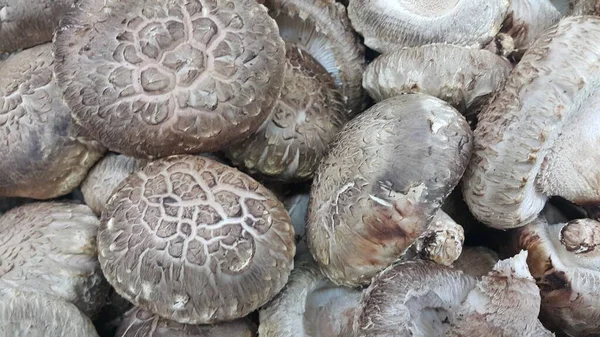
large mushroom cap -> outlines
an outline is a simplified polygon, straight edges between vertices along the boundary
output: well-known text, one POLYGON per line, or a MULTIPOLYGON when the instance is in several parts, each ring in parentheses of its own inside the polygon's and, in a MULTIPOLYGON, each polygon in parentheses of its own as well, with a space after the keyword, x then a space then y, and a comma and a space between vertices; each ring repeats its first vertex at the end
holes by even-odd
POLYGON ((285 180, 305 180, 312 177, 330 142, 346 120, 342 99, 330 75, 311 55, 297 47, 289 45, 286 49, 287 67, 282 92, 270 119, 257 132, 241 143, 232 147, 227 150, 230 157, 235 164, 244 166, 251 172, 256 172, 272 179, 285 180))
POLYGON ((212 323, 243 317, 267 302, 285 285, 292 267, 295 252, 294 231, 284 207, 271 192, 250 177, 230 167, 200 156, 172 156, 152 162, 123 181, 109 201, 102 215, 98 241, 100 262, 106 278, 121 295, 141 308, 181 323, 198 324, 212 323))
POLYGON ((285 48, 275 21, 269 17, 266 8, 253 0, 223 1, 177 0, 173 1, 151 0, 122 1, 118 0, 81 0, 75 10, 66 15, 55 37, 56 73, 67 103, 72 109, 73 115, 95 138, 101 141, 111 150, 129 155, 158 157, 181 153, 213 152, 248 136, 257 129, 268 117, 279 94, 283 80, 285 48))
POLYGON ((352 286, 368 283, 375 274, 400 257, 403 253, 426 228, 445 199, 459 181, 467 165, 472 143, 471 131, 464 117, 444 101, 424 94, 408 94, 394 97, 378 103, 346 124, 332 143, 327 156, 321 163, 312 186, 307 225, 308 241, 311 252, 327 276, 336 283, 352 286))
POLYGON ((443 43, 471 47, 480 47, 486 45, 499 31, 510 1, 506 0, 488 0, 482 1, 466 0, 349 0, 348 14, 353 26, 365 39, 365 44, 371 48, 383 53, 389 52, 399 47, 407 47, 418 46, 433 43, 443 43))
POLYGON ((50 337, 99 337, 91 321, 77 309, 74 305, 56 298, 37 292, 28 292, 16 288, 1 286, 0 291, 0 331, 0 335, 5 336, 50 337))
POLYGON ((600 45, 594 42, 600 39, 600 17, 569 17, 562 20, 538 40, 525 54, 510 76, 504 88, 482 112, 475 134, 475 144, 473 157, 464 178, 463 191, 465 199, 474 215, 488 226, 503 229, 521 226, 535 219, 543 208, 549 196, 558 195, 575 202, 587 203, 600 201, 598 154, 587 150, 596 147, 600 139, 596 129, 600 123, 596 112, 600 104, 598 93, 600 79, 597 67, 600 60, 600 45))
POLYGON ((62 93, 54 81, 52 72, 53 62, 51 44, 44 44, 14 54, 4 61, 0 61, 0 140, 2 144, 0 151, 0 195, 41 199, 49 199, 67 194, 79 185, 89 169, 101 156, 105 150, 99 143, 86 137, 72 119, 70 110, 62 100, 62 93))
POLYGON ((96 242, 99 221, 90 208, 84 205, 61 202, 45 202, 29 204, 12 209, 0 217, 0 281, 12 286, 52 295, 73 303, 85 313, 91 316, 101 308, 109 287, 104 280, 97 257, 96 242))

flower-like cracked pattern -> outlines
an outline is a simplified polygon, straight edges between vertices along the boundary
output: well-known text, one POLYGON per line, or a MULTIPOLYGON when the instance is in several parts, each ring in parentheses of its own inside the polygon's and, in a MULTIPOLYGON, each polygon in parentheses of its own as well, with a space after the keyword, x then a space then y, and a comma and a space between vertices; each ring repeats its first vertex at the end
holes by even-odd
POLYGON ((103 213, 99 241, 100 261, 106 277, 121 295, 147 310, 182 323, 208 323, 242 317, 266 302, 284 285, 291 270, 295 251, 293 227, 284 207, 270 191, 245 174, 210 159, 197 156, 173 156, 151 163, 128 177, 116 190, 103 213))
POLYGON ((148 1, 85 0, 66 19, 56 38, 57 78, 75 118, 87 126, 92 134, 114 151, 136 156, 164 156, 172 154, 218 150, 239 137, 250 134, 262 124, 271 111, 282 85, 284 68, 284 44, 279 36, 275 21, 269 17, 266 9, 253 0, 227 1, 204 0, 148 1))

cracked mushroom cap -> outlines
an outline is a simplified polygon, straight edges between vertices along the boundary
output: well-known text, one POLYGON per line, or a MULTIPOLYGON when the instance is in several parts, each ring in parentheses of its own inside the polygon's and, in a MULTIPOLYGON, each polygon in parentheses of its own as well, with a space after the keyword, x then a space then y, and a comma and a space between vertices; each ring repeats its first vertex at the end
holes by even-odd
POLYGON ((392 51, 380 56, 367 66, 363 78, 363 85, 371 97, 379 101, 404 93, 415 92, 420 92, 437 97, 449 103, 464 114, 471 110, 477 110, 478 106, 485 104, 491 95, 503 85, 512 68, 509 61, 486 50, 480 50, 444 44, 433 44, 423 46, 404 48, 392 51))
POLYGON ((99 143, 86 137, 72 119, 70 110, 62 100, 62 94, 52 75, 53 60, 51 44, 44 44, 13 54, 7 59, 0 62, 0 141, 4 144, 0 148, 0 196, 21 197, 40 199, 49 199, 68 194, 80 184, 87 172, 102 155, 105 150, 99 143))
POLYGON ((270 14, 276 21, 282 38, 289 44, 295 46, 311 56, 331 74, 345 104, 345 112, 350 119, 365 109, 365 94, 361 84, 362 76, 365 66, 365 49, 351 25, 343 5, 329 0, 268 0, 264 3, 270 10, 270 14))
POLYGON ((351 336, 353 320, 360 301, 361 290, 353 289, 337 286, 327 279, 319 270, 318 266, 307 256, 302 260, 297 262, 297 266, 291 273, 289 282, 276 298, 260 310, 259 337, 302 337, 309 336, 332 337, 346 337, 351 336))
POLYGON ((72 304, 39 292, 31 292, 12 287, 0 286, 0 293, 0 329, 0 335, 5 336, 50 337, 99 337, 90 319, 83 314, 72 304))
POLYGON ((308 247, 325 274, 335 283, 350 286, 366 285, 375 274, 400 257, 428 226, 434 215, 460 179, 468 162, 472 144, 472 134, 467 122, 461 114, 445 102, 434 97, 419 93, 399 96, 380 102, 356 117, 344 126, 332 143, 327 157, 321 162, 311 189, 307 227, 308 247))
POLYGON ((116 332, 115 337, 139 337, 144 336, 163 337, 255 337, 253 325, 247 319, 239 319, 234 321, 222 323, 214 325, 193 325, 177 323, 177 322, 165 319, 142 309, 135 307, 126 313, 124 319, 116 332))
POLYGON ((499 229, 519 227, 535 219, 542 210, 549 196, 559 196, 580 204, 600 202, 600 195, 598 154, 587 151, 598 144, 600 137, 596 130, 599 123, 596 111, 600 105, 600 96, 596 95, 600 79, 597 65, 600 60, 600 45, 590 42, 600 40, 600 17, 569 17, 562 20, 539 39, 525 54, 510 76, 504 88, 480 114, 475 136, 474 153, 463 181, 463 195, 473 214, 486 225, 499 229))
POLYGON ((267 119, 280 93, 285 65, 285 49, 275 21, 269 17, 266 8, 252 0, 227 1, 185 0, 164 1, 160 0, 130 1, 108 0, 81 0, 76 8, 64 17, 55 38, 56 74, 67 104, 71 107, 74 118, 112 151, 138 157, 161 157, 173 154, 217 151, 252 134, 267 119))
POLYGON ((269 120, 254 134, 244 141, 227 149, 228 155, 237 166, 242 166, 252 173, 257 173, 271 179, 287 181, 299 181, 311 179, 330 142, 338 131, 347 120, 341 95, 335 87, 334 81, 327 71, 309 54, 296 46, 288 45, 286 52, 287 63, 282 93, 269 120))
POLYGON ((365 45, 382 53, 386 53, 401 47, 411 47, 435 43, 445 43, 462 46, 479 48, 489 43, 499 31, 510 1, 506 0, 487 0, 483 2, 468 0, 349 0, 348 14, 353 26, 365 39, 365 45))
POLYGON ((53 34, 58 25, 61 15, 69 9, 76 0, 0 0, 0 52, 12 52, 52 41, 53 34))
POLYGON ((29 204, 12 209, 0 217, 0 282, 16 287, 49 294, 72 303, 90 317, 98 312, 104 303, 109 288, 104 280, 97 257, 96 240, 99 221, 90 208, 85 205, 62 202, 44 202, 29 204))
POLYGON ((250 177, 235 169, 204 157, 183 155, 169 157, 152 162, 132 174, 118 186, 102 214, 98 242, 100 263, 105 276, 118 293, 139 307, 168 319, 187 324, 207 324, 243 317, 266 303, 283 288, 292 269, 295 251, 293 227, 284 207, 271 192, 250 177))

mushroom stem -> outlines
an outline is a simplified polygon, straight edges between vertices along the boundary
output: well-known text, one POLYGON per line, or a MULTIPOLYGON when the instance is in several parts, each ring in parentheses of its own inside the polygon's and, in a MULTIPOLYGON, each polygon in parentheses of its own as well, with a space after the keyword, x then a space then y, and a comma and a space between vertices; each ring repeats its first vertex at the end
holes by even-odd
POLYGON ((559 238, 561 243, 567 251, 571 252, 583 258, 596 257, 600 256, 599 252, 595 250, 600 244, 600 222, 590 219, 579 219, 568 222, 561 230, 559 238))
POLYGON ((422 259, 424 259, 448 266, 452 265, 459 257, 462 251, 464 240, 464 232, 463 228, 444 212, 439 210, 435 215, 427 230, 422 234, 419 237, 409 250, 413 251, 415 255, 422 259))

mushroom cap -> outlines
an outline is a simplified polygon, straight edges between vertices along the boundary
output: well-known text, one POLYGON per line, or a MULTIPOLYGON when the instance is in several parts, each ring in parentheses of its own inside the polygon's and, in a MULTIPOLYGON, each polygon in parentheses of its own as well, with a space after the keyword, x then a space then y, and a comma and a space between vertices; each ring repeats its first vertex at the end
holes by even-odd
POLYGON ((210 159, 197 156, 182 155, 164 158, 150 163, 124 180, 115 191, 102 214, 98 242, 100 263, 105 276, 118 293, 139 307, 168 319, 187 324, 207 324, 243 317, 264 304, 283 288, 292 269, 295 250, 293 225, 284 207, 271 192, 247 175, 210 159))
POLYGON ((30 48, 30 47, 52 41, 53 33, 58 24, 61 15, 69 9, 76 0, 0 0, 0 14, 2 18, 0 28, 0 52, 10 52, 30 48))
POLYGON ((600 46, 590 42, 600 40, 600 17, 569 17, 563 19, 541 37, 524 55, 521 61, 512 72, 505 86, 480 114, 475 136, 473 157, 463 179, 463 195, 473 214, 482 222, 491 227, 502 229, 519 227, 535 219, 543 208, 549 196, 560 195, 575 202, 581 190, 596 195, 600 189, 589 178, 589 171, 596 173, 597 167, 587 165, 581 142, 596 144, 596 112, 600 99, 593 97, 600 82, 596 68, 600 57, 600 46))
POLYGON ((162 318, 156 315, 137 307, 135 307, 126 313, 124 319, 118 329, 114 337, 136 337, 141 336, 164 337, 251 337, 255 336, 252 325, 247 319, 240 319, 215 325, 197 325, 183 324, 162 318))
POLYGON ((306 257, 298 261, 285 288, 268 304, 260 309, 259 316, 260 321, 259 328, 259 337, 297 337, 314 336, 343 337, 351 335, 352 324, 356 311, 359 307, 361 292, 360 290, 336 286, 323 275, 313 260, 306 257))
POLYGON ((471 130, 463 116, 445 102, 434 97, 419 93, 399 96, 378 103, 346 124, 331 143, 328 155, 319 166, 311 190, 307 228, 309 249, 325 274, 335 283, 350 286, 367 284, 376 273, 400 257, 425 229, 445 199, 459 181, 468 162, 472 144, 471 130))
POLYGON ((0 323, 0 335, 5 336, 50 337, 99 337, 90 319, 83 314, 72 304, 54 297, 38 292, 23 291, 22 289, 3 286, 0 289, 0 323))
POLYGON ((52 44, 44 44, 13 54, 7 59, 0 62, 0 139, 3 145, 0 150, 0 196, 25 197, 40 199, 49 199, 68 194, 84 179, 87 172, 102 155, 105 150, 99 143, 86 137, 79 126, 73 121, 70 110, 62 99, 62 93, 53 78, 52 44))
POLYGON ((231 143, 245 138, 257 130, 269 115, 280 93, 285 65, 285 49, 275 21, 269 17, 266 8, 252 0, 240 0, 235 2, 174 0, 166 2, 159 0, 131 1, 107 0, 82 0, 75 9, 65 16, 55 37, 56 73, 58 83, 63 91, 66 103, 71 107, 74 118, 112 151, 139 157, 160 157, 173 154, 217 151, 231 143))
POLYGON ((286 52, 287 63, 283 89, 270 118, 259 130, 243 142, 228 148, 227 152, 234 164, 245 167, 252 173, 258 173, 272 179, 294 181, 310 179, 327 149, 329 143, 346 121, 342 99, 329 73, 308 53, 295 46, 288 45, 286 52))
POLYGON ((411 47, 434 43, 446 43, 455 45, 479 48, 489 43, 501 28, 501 24, 506 14, 510 1, 506 0, 487 0, 483 2, 468 0, 389 0, 349 0, 348 15, 355 30, 364 37, 365 45, 382 53, 386 53, 401 47, 411 47))
POLYGON ((428 226, 427 230, 422 233, 409 250, 414 250, 417 258, 426 259, 441 264, 449 266, 458 259, 461 254, 465 237, 463 228, 444 212, 440 209, 438 210, 428 226))
POLYGON ((353 117, 365 109, 365 93, 361 84, 362 76, 365 66, 365 48, 354 30, 346 13, 346 9, 342 4, 327 0, 267 0, 265 4, 270 10, 270 15, 275 18, 282 38, 289 44, 295 45, 308 53, 322 65, 332 76, 345 104, 345 111, 348 117, 353 117))
POLYGON ((552 0, 511 0, 509 9, 502 25, 501 31, 512 37, 514 44, 514 48, 518 51, 523 52, 533 44, 535 40, 546 32, 546 30, 559 21, 562 15, 552 2, 552 0))
POLYGON ((413 92, 420 92, 434 96, 446 101, 464 113, 470 108, 475 108, 487 102, 488 98, 499 88, 503 85, 513 67, 508 60, 485 50, 480 50, 445 44, 432 44, 423 46, 403 48, 381 55, 368 65, 363 76, 363 85, 371 97, 378 101, 404 93, 413 92))
POLYGON ((104 303, 105 297, 108 291, 108 286, 104 280, 97 258, 96 239, 99 221, 90 208, 85 205, 63 202, 41 202, 24 205, 13 209, 0 216, 0 281, 13 286, 55 296, 72 303, 89 316, 98 312, 104 303))

